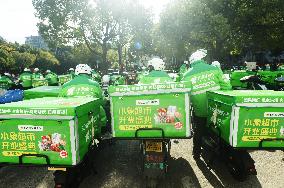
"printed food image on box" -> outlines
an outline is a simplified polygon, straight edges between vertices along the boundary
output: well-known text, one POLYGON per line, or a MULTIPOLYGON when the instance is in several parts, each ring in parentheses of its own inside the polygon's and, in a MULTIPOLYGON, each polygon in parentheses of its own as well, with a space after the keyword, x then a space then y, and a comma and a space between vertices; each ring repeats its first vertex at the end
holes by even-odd
POLYGON ((183 125, 180 121, 181 115, 180 111, 179 113, 176 106, 169 106, 166 108, 159 108, 158 107, 157 112, 154 116, 155 124, 161 124, 163 123, 174 124, 175 128, 177 129, 181 129, 183 125))
POLYGON ((50 135, 47 135, 41 136, 41 140, 38 145, 40 150, 43 151, 49 151, 58 152, 60 153, 60 157, 63 158, 67 157, 67 152, 65 150, 66 142, 62 135, 58 133, 54 133, 50 135))

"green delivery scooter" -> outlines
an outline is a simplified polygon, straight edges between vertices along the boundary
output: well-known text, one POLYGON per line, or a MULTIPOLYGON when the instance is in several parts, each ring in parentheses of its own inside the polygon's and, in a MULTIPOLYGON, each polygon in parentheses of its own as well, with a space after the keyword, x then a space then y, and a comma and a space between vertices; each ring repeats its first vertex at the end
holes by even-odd
POLYGON ((284 150, 284 130, 283 126, 284 121, 281 117, 284 115, 283 111, 284 107, 284 92, 265 90, 236 90, 232 91, 221 91, 207 92, 208 108, 208 114, 207 123, 202 134, 201 145, 202 150, 201 155, 210 168, 215 159, 220 159, 225 162, 231 175, 238 181, 244 181, 250 175, 256 175, 257 173, 254 163, 255 163, 248 151, 251 150, 284 150))

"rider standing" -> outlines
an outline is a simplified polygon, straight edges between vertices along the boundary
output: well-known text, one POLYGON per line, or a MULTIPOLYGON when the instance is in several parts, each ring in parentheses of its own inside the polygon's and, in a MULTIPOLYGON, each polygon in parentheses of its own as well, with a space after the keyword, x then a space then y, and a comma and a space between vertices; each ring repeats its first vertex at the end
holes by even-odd
POLYGON ((207 50, 200 49, 193 53, 190 58, 190 64, 191 68, 184 74, 182 81, 187 81, 191 83, 191 100, 193 107, 193 112, 194 126, 195 132, 193 140, 193 154, 194 158, 199 158, 201 151, 201 138, 204 132, 207 118, 207 100, 206 93, 207 91, 222 90, 230 90, 231 88, 230 82, 224 80, 224 76, 220 68, 207 64, 203 59, 207 54, 207 50))
POLYGON ((148 69, 149 73, 148 74, 144 74, 141 78, 139 82, 139 84, 150 84, 155 83, 155 84, 167 82, 172 82, 172 80, 170 76, 164 71, 165 67, 165 62, 163 62, 163 60, 159 58, 153 58, 153 59, 149 61, 148 65, 148 69))
POLYGON ((56 75, 53 71, 52 73, 51 70, 46 70, 46 74, 45 77, 48 81, 48 85, 50 86, 54 86, 58 85, 58 78, 57 73, 56 75))
POLYGON ((25 68, 23 73, 21 74, 19 79, 23 88, 28 89, 26 88, 31 88, 32 86, 32 73, 30 69, 29 68, 25 68))
POLYGON ((105 128, 106 122, 107 121, 106 116, 105 109, 102 107, 105 106, 105 102, 102 90, 100 86, 96 81, 92 80, 91 74, 92 70, 87 64, 80 64, 76 66, 75 73, 76 77, 72 80, 66 83, 62 86, 61 96, 65 97, 82 96, 89 96, 98 98, 101 100, 100 113, 100 124, 102 128, 105 128))

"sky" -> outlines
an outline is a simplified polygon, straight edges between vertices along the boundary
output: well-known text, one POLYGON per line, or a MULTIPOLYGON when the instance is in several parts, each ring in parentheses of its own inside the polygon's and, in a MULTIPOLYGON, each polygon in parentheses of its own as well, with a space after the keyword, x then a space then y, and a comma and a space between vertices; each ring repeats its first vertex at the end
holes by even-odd
MULTIPOLYGON (((25 37, 33 35, 38 35, 38 30, 36 24, 37 24, 37 20, 34 14, 35 11, 32 4, 32 0, 0 0, 0 36, 10 42, 17 42, 23 45, 25 41, 25 37)), ((164 7, 170 0, 140 0, 141 3, 145 5, 145 7, 153 10, 155 14, 155 21, 158 21, 159 14, 161 13, 164 7)))
POLYGON ((38 34, 38 30, 36 24, 37 24, 37 20, 34 15, 34 9, 32 4, 32 0, 0 0, 0 36, 10 42, 14 42, 16 41, 22 45, 25 41, 25 37, 32 35, 36 35, 38 34))

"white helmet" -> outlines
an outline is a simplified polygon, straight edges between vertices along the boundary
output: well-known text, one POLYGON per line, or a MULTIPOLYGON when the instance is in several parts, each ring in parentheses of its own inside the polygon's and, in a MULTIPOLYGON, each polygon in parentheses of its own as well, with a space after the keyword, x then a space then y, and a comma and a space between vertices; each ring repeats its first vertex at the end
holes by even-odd
POLYGON ((110 76, 109 75, 105 75, 102 77, 102 81, 104 84, 108 84, 110 81, 110 76))
POLYGON ((39 70, 39 68, 34 68, 34 72, 38 72, 39 70))
POLYGON ((46 70, 46 73, 51 73, 51 70, 46 70))
POLYGON ((184 65, 185 63, 186 65, 190 63, 188 61, 184 61, 184 65))
POLYGON ((25 72, 29 72, 32 71, 28 68, 25 68, 24 71, 25 72))
POLYGON ((78 66, 77 64, 75 71, 75 75, 84 74, 89 74, 90 75, 92 71, 92 69, 86 64, 79 64, 78 66))
POLYGON ((151 65, 154 67, 154 70, 159 70, 157 71, 161 70, 164 70, 165 68, 165 63, 162 59, 158 58, 154 58, 148 62, 148 66, 151 65))
POLYGON ((74 68, 69 68, 69 71, 74 71, 74 68))
POLYGON ((4 75, 10 77, 11 77, 11 74, 6 72, 5 71, 4 75))
POLYGON ((221 68, 221 66, 219 62, 217 61, 213 61, 211 64, 211 65, 216 67, 221 68))
POLYGON ((196 61, 201 60, 205 57, 206 57, 207 53, 207 50, 203 49, 200 49, 198 50, 191 55, 189 59, 190 63, 190 64, 196 61))

